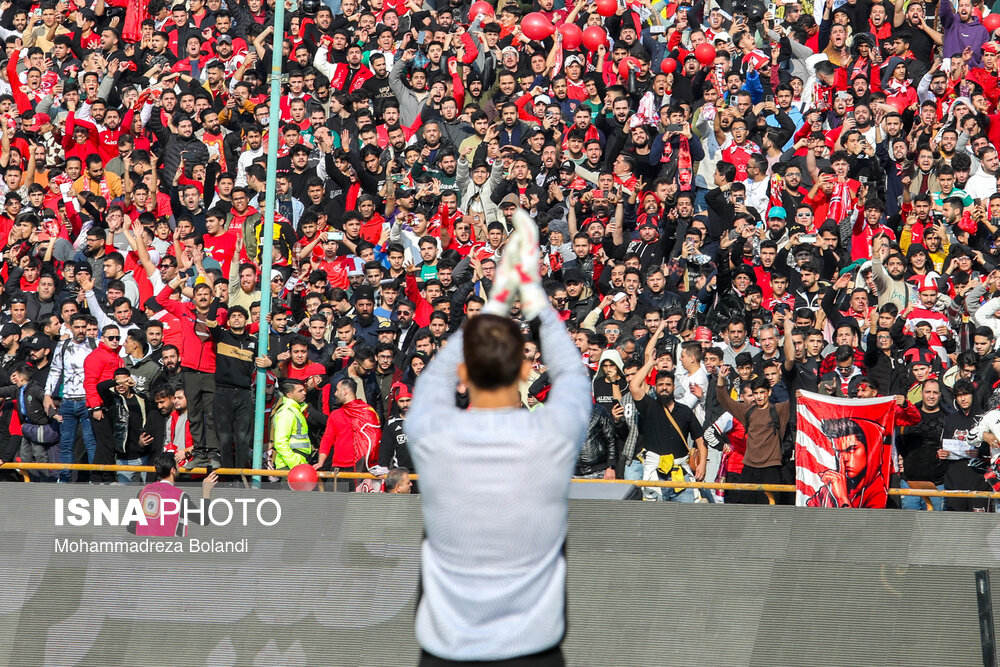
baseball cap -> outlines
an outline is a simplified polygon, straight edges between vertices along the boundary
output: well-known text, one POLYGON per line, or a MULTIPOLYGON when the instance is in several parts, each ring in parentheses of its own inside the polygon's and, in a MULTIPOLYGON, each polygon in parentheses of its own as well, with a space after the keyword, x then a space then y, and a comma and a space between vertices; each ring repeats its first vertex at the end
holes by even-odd
POLYGON ((712 342, 713 339, 711 330, 704 326, 700 326, 695 329, 694 338, 695 342, 712 342))
POLYGON ((38 333, 21 341, 21 347, 22 347, 28 350, 36 350, 49 349, 53 347, 52 340, 47 336, 38 333))
POLYGON ((0 338, 5 338, 9 336, 16 335, 20 336, 21 332, 21 327, 13 323, 7 323, 0 328, 0 338))
POLYGON ((547 104, 551 103, 551 99, 548 95, 544 94, 539 94, 533 99, 536 104, 540 102, 544 104, 547 104))
POLYGON ((518 206, 519 204, 519 199, 517 195, 510 193, 503 198, 500 203, 500 208, 507 205, 518 206))
POLYGON ((566 171, 571 173, 575 173, 576 169, 575 163, 569 160, 564 160, 560 166, 560 171, 566 171))
POLYGON ((379 323, 377 329, 378 333, 386 332, 397 333, 397 335, 400 331, 398 326, 396 323, 389 320, 384 320, 379 323))
POLYGON ((581 283, 585 282, 583 274, 580 270, 571 268, 563 270, 563 282, 568 283, 572 282, 581 283))
POLYGON ((51 121, 50 115, 43 113, 36 113, 32 118, 31 126, 27 130, 31 132, 38 132, 43 125, 51 121))
POLYGON ((769 209, 768 215, 768 219, 786 219, 787 217, 786 211, 782 207, 774 206, 769 209))
POLYGON ((217 43, 220 42, 227 42, 231 44, 233 43, 233 38, 229 35, 223 34, 225 35, 221 35, 216 39, 217 43))

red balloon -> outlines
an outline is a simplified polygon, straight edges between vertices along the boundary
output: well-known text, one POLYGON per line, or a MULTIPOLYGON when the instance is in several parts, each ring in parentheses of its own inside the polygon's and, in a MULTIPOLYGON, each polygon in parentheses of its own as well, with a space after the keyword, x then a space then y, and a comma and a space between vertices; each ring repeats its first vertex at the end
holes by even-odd
POLYGON ((596 0, 596 9, 598 14, 604 17, 609 17, 615 15, 618 9, 617 0, 596 0))
POLYGON ((550 36, 555 32, 555 28, 547 17, 540 12, 533 12, 524 16, 521 21, 521 29, 525 36, 533 40, 543 40, 550 36))
POLYGON ((573 23, 566 22, 559 25, 556 29, 562 34, 562 43, 563 49, 571 51, 577 50, 581 45, 583 37, 583 32, 580 27, 573 23))
POLYGON ((677 68, 677 61, 674 59, 669 57, 664 59, 661 63, 661 68, 664 74, 669 74, 674 72, 677 68))
POLYGON ((605 30, 597 26, 589 26, 582 31, 582 42, 584 47, 591 51, 596 51, 600 45, 606 45, 607 37, 605 30))
POLYGON ((1000 27, 1000 14, 990 14, 982 18, 981 23, 991 34, 1000 27))
POLYGON ((696 47, 694 52, 697 59, 702 66, 708 66, 712 64, 716 55, 716 48, 707 42, 703 42, 696 47))
POLYGON ((469 11, 469 22, 473 21, 475 17, 481 14, 491 16, 495 16, 495 11, 492 5, 484 0, 478 0, 472 4, 469 11))
POLYGON ((300 464, 290 469, 287 480, 290 488, 297 491, 311 491, 317 486, 318 480, 318 475, 316 470, 309 464, 300 464))

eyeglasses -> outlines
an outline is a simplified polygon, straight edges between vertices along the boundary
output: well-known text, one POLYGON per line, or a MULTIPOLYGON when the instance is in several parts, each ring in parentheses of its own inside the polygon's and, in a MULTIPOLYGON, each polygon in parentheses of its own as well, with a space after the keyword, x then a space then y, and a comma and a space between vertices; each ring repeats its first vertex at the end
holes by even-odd
POLYGON ((117 336, 108 335, 104 337, 106 340, 113 341, 119 341, 121 337, 117 336))

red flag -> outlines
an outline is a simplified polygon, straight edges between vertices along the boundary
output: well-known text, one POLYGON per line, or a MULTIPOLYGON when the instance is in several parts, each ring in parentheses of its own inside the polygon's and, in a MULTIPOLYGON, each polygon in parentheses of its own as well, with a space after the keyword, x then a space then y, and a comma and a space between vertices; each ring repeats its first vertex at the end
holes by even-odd
POLYGON ((885 508, 891 463, 891 446, 885 440, 892 435, 895 411, 893 398, 857 399, 836 398, 803 391, 797 402, 796 475, 796 504, 800 506, 885 508))

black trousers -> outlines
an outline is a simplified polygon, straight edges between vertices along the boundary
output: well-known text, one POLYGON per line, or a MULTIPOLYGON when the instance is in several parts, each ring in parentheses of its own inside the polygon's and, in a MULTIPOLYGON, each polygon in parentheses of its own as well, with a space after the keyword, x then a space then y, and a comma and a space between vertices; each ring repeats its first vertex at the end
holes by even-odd
POLYGON ((565 661, 559 645, 546 651, 528 656, 495 661, 455 661, 439 658, 425 651, 421 651, 421 658, 418 667, 454 667, 462 665, 478 665, 494 667, 565 667, 565 661))
MULTIPOLYGON (((744 465, 739 481, 748 484, 781 484, 781 465, 761 468, 756 468, 744 465)), ((751 504, 768 504, 767 496, 763 492, 751 491, 732 491, 727 493, 726 503, 751 504)))
POLYGON ((199 454, 208 459, 222 461, 215 417, 215 398, 216 388, 214 374, 187 369, 183 369, 182 376, 184 393, 187 399, 189 426, 196 458, 199 454))
POLYGON ((217 386, 215 393, 214 403, 215 409, 215 421, 217 429, 223 467, 230 468, 250 467, 250 453, 253 435, 253 395, 251 389, 217 386))
MULTIPOLYGON (((117 461, 114 446, 114 428, 111 413, 108 409, 104 409, 100 420, 95 419, 91 415, 91 423, 96 443, 93 465, 114 465, 117 461)), ((92 472, 90 481, 102 483, 115 482, 117 473, 111 472, 92 472)))

